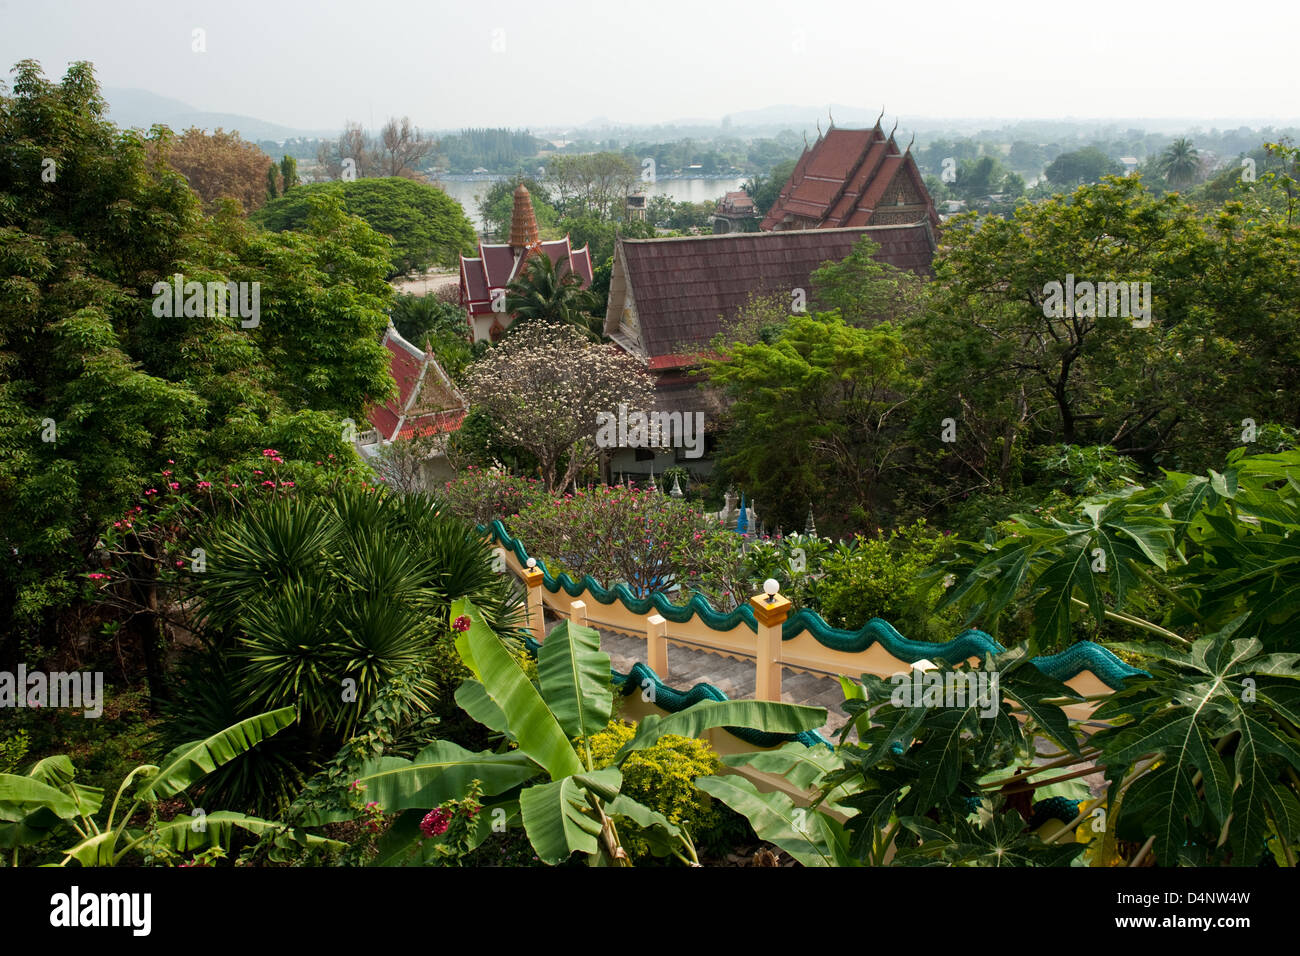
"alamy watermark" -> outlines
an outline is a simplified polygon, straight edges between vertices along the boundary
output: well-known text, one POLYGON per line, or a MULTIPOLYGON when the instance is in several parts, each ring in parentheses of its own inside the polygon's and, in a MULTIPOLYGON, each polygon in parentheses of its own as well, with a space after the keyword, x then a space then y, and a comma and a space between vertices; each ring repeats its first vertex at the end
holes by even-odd
POLYGON ((182 274, 173 274, 172 282, 156 281, 151 290, 154 295, 152 310, 155 317, 210 317, 230 315, 241 319, 241 328, 256 328, 260 323, 260 282, 212 282, 184 281, 182 274))
POLYGON ((86 718, 99 718, 103 710, 103 672, 60 672, 28 671, 25 664, 19 663, 16 672, 0 671, 0 707, 47 707, 82 709, 86 718))
POLYGON ((704 413, 699 411, 691 413, 658 411, 654 412, 628 411, 627 404, 620 404, 617 415, 612 412, 598 412, 596 416, 596 445, 602 448, 683 448, 687 458, 700 458, 704 449, 704 413))
POLYGON ((890 703, 897 707, 956 708, 979 707, 979 717, 986 719, 994 717, 1000 709, 999 673, 995 671, 940 671, 932 666, 928 668, 914 665, 910 672, 891 675, 890 682, 894 685, 890 703))
POLYGON ((1152 294, 1150 282, 1109 282, 1076 281, 1074 274, 1067 274, 1064 283, 1053 280, 1043 286, 1043 315, 1049 318, 1078 317, 1082 318, 1115 317, 1129 318, 1134 328, 1145 328, 1151 325, 1152 294))

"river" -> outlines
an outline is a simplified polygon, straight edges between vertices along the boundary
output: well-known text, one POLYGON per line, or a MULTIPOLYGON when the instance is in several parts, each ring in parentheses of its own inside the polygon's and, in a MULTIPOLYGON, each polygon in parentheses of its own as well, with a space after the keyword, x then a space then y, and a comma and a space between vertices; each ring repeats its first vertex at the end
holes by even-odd
MULTIPOLYGON (((660 179, 652 184, 639 183, 639 188, 649 196, 666 196, 675 201, 703 202, 719 199, 727 192, 741 189, 745 178, 700 178, 660 179)), ((486 192, 496 180, 511 178, 504 176, 453 177, 444 175, 437 183, 442 189, 459 202, 477 229, 481 230, 485 227, 478 213, 478 197, 486 192)))

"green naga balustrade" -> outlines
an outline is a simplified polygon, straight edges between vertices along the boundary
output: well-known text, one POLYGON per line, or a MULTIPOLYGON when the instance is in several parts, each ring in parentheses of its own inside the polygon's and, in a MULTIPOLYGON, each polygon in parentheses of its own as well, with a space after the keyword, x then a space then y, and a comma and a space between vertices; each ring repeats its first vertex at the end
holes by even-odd
MULTIPOLYGON (((886 621, 874 617, 857 631, 834 628, 813 610, 801 609, 784 621, 781 632, 783 643, 807 633, 821 646, 840 653, 858 654, 877 644, 898 660, 911 664, 923 660, 952 663, 1004 652, 1005 648, 985 632, 969 628, 945 643, 908 640, 886 621)), ((555 596, 562 591, 571 598, 590 597, 604 606, 619 604, 637 618, 655 614, 673 623, 684 624, 698 618, 713 632, 730 632, 742 625, 757 634, 758 624, 752 607, 745 603, 728 612, 717 611, 704 596, 696 594, 687 604, 675 604, 664 592, 641 597, 621 582, 609 589, 588 575, 578 582, 565 572, 554 577, 539 558, 536 566, 542 573, 542 587, 555 596)), ((1088 670, 1112 690, 1120 690, 1128 678, 1150 675, 1131 666, 1100 645, 1083 640, 1058 653, 1033 657, 1032 662, 1045 674, 1063 683, 1088 670)), ((668 688, 649 667, 638 663, 630 675, 613 674, 627 694, 648 679, 656 685, 656 699, 668 709, 680 709, 703 699, 724 700, 726 695, 712 685, 698 684, 686 693, 668 688)), ((521 567, 530 560, 522 541, 511 536, 499 519, 479 528, 480 532, 514 554, 521 567)))

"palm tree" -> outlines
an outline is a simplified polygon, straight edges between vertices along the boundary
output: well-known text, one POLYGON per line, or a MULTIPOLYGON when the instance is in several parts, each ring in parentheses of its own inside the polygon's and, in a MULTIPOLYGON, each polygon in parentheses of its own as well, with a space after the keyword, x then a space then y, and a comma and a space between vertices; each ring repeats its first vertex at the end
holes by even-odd
POLYGON ((590 312, 600 304, 595 294, 582 288, 582 278, 569 267, 568 258, 563 259, 556 266, 545 253, 537 252, 529 256, 522 271, 507 287, 505 303, 506 310, 515 317, 515 321, 535 319, 574 326, 598 342, 599 336, 593 328, 593 320, 590 312))
POLYGON ((1157 164, 1161 173, 1172 186, 1178 187, 1190 184, 1200 169, 1201 163, 1197 151, 1187 138, 1178 138, 1162 154, 1157 164))

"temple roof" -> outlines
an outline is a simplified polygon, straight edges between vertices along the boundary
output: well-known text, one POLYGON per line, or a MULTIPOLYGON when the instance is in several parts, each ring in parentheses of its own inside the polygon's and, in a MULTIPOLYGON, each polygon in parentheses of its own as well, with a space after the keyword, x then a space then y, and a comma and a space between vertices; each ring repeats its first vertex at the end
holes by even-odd
POLYGON ((794 288, 810 289, 812 272, 828 261, 841 261, 850 254, 855 243, 865 234, 881 246, 875 259, 918 274, 928 274, 937 241, 927 219, 910 224, 648 239, 620 239, 616 251, 604 332, 623 348, 641 358, 653 370, 662 370, 693 363, 689 350, 706 344, 721 328, 722 315, 731 316, 754 294, 788 294, 794 288))
POLYGON ((367 419, 382 439, 386 441, 458 430, 468 408, 467 402, 431 353, 426 353, 403 338, 390 322, 383 341, 390 354, 390 370, 397 384, 397 397, 369 409, 367 419))
POLYGON ((561 239, 539 242, 528 248, 517 248, 510 245, 479 244, 479 257, 460 257, 461 276, 460 280, 461 302, 473 316, 492 314, 492 292, 496 289, 504 289, 520 271, 527 256, 540 250, 547 255, 560 273, 572 270, 581 277, 584 290, 590 285, 594 274, 588 246, 573 251, 568 235, 561 239))
POLYGON ((492 291, 505 288, 521 271, 529 256, 544 252, 561 274, 571 270, 581 276, 583 289, 588 288, 594 276, 589 247, 573 250, 568 236, 558 240, 541 241, 529 191, 521 182, 514 191, 510 238, 507 244, 479 244, 479 256, 474 258, 460 256, 460 297, 470 316, 492 314, 492 291))
POLYGON ((889 222, 927 218, 935 228, 941 222, 912 154, 900 151, 892 136, 887 136, 878 125, 866 130, 831 128, 801 155, 790 177, 759 227, 764 231, 807 228, 826 228, 883 224, 881 213, 887 212, 889 222), (892 185, 900 198, 882 207, 882 201, 892 185))

